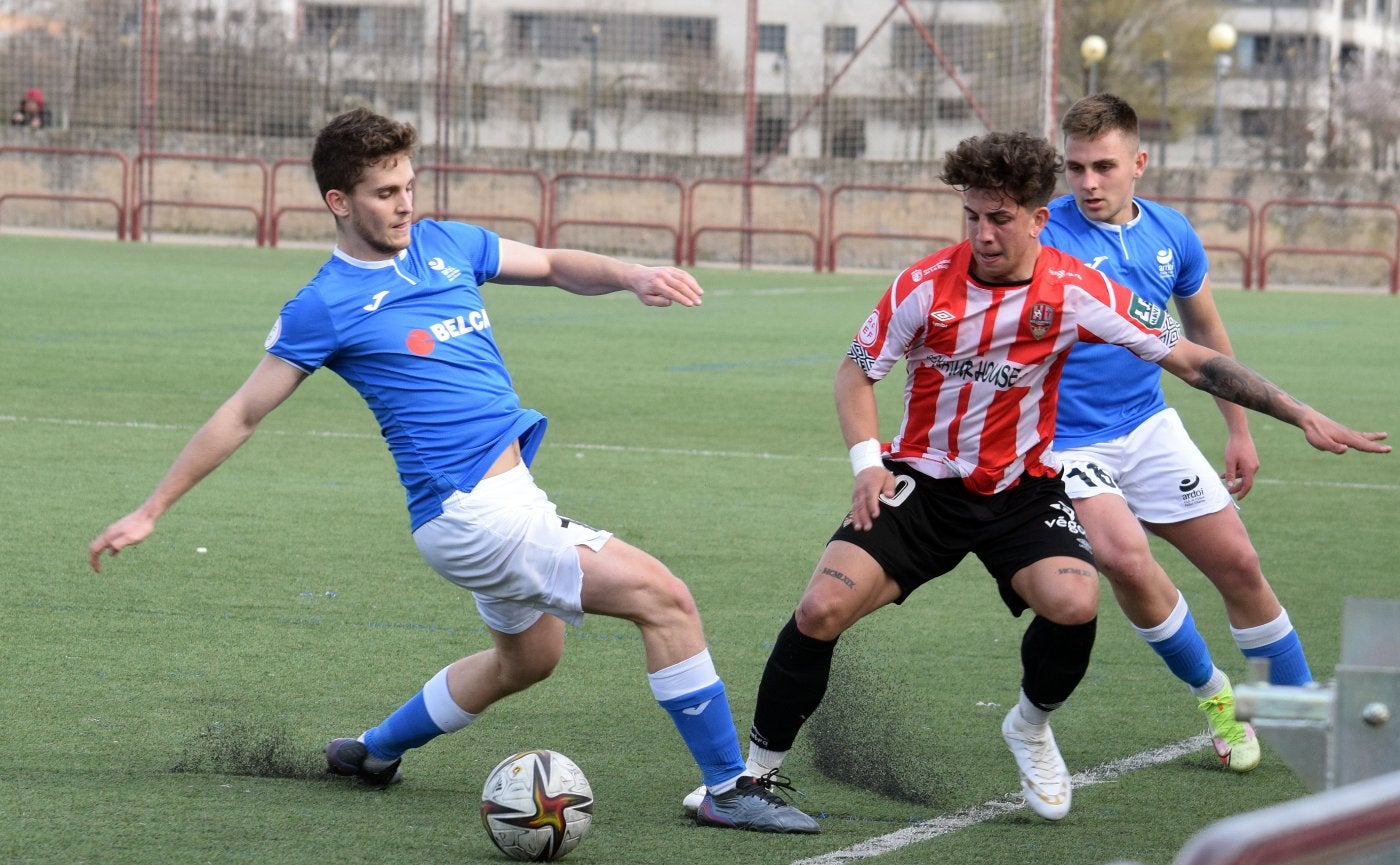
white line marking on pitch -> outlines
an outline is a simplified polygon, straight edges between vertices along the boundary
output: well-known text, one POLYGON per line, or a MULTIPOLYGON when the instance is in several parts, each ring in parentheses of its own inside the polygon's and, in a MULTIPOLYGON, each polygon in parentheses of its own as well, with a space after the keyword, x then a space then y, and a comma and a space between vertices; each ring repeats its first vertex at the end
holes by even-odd
MULTIPOLYGON (((743 459, 845 463, 848 457, 833 455, 805 455, 764 452, 652 447, 593 443, 565 443, 545 441, 545 447, 566 450, 641 453, 669 456, 743 459)), ((159 423, 136 421, 115 421, 0 415, 0 422, 161 431, 195 431, 196 425, 159 423)), ((1400 485, 1312 480, 1256 478, 1256 484, 1318 487, 1392 492, 1400 490, 1400 485)), ((376 433, 274 430, 263 430, 263 435, 381 440, 382 436, 376 433)))
MULTIPOLYGON (((950 815, 919 822, 893 832, 863 841, 843 849, 796 861, 792 865, 837 865, 880 856, 914 844, 977 825, 1002 815, 1026 808, 1019 792, 968 808, 950 815)), ((1071 779, 1073 790, 1112 781, 1130 772, 1167 762, 1202 749, 1211 743, 1207 736, 1199 736, 1099 766, 1073 775, 1071 779)))

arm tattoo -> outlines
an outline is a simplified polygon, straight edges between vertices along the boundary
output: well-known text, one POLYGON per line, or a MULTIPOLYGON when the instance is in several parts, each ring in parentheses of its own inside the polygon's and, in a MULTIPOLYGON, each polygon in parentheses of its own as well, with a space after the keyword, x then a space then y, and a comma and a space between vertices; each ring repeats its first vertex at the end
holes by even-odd
POLYGON ((831 577, 841 582, 849 588, 855 588, 854 582, 846 575, 838 570, 828 567, 823 567, 821 571, 823 575, 831 577))
POLYGON ((1199 370, 1199 378, 1194 386, 1222 399, 1296 425, 1297 411, 1303 404, 1247 367, 1232 358, 1221 356, 1209 360, 1202 364, 1199 370))

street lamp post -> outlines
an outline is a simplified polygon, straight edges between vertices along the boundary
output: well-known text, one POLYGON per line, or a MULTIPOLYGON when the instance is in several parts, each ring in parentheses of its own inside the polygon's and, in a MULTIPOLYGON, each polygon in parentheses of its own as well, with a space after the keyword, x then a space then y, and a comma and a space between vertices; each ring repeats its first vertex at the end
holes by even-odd
POLYGON ((1168 94, 1170 71, 1170 55, 1169 51, 1163 51, 1162 57, 1150 65, 1158 76, 1160 104, 1160 122, 1157 159, 1159 166, 1165 167, 1167 140, 1171 131, 1168 94))
POLYGON ((589 153, 596 151, 596 129, 598 106, 598 65, 600 25, 595 23, 591 25, 589 34, 585 38, 589 45, 590 52, 587 133, 589 153))
POLYGON ((1097 73, 1098 65, 1106 56, 1108 49, 1108 43, 1102 36, 1091 34, 1083 39, 1080 46, 1080 53, 1085 69, 1086 83, 1085 87, 1086 95, 1091 95, 1097 92, 1097 73))
POLYGON ((1216 52, 1214 68, 1215 72, 1212 166, 1217 168, 1220 164, 1223 129, 1223 114, 1222 89, 1223 81, 1230 71, 1233 59, 1231 53, 1237 42, 1237 31, 1230 23, 1221 21, 1212 26, 1207 33, 1207 40, 1211 49, 1216 52))

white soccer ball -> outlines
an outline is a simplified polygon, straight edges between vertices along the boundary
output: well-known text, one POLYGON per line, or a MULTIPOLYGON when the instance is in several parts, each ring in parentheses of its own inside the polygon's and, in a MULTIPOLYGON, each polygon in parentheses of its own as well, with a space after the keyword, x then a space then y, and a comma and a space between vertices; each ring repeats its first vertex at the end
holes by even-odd
POLYGON ((590 828, 594 801, 590 783, 573 760, 555 751, 538 749, 514 754, 497 765, 487 777, 482 793, 481 814, 483 825, 495 846, 512 859, 526 861, 547 861, 560 859, 576 847, 590 828))

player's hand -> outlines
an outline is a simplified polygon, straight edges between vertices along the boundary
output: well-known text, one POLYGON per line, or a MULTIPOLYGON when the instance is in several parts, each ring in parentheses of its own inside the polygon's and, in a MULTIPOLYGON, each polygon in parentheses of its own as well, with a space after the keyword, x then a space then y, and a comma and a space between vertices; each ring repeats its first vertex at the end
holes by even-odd
POLYGON ((1230 494, 1241 500, 1245 497, 1252 488, 1260 464, 1258 455, 1252 438, 1247 435, 1230 436, 1226 444, 1224 470, 1221 474, 1221 478, 1230 494))
POLYGON ((679 268, 667 266, 642 268, 633 282, 632 290, 643 303, 649 306, 665 307, 675 303, 688 307, 701 306, 703 290, 691 274, 679 268))
POLYGON ((95 572, 101 572, 101 556, 105 551, 111 556, 116 556, 123 548, 139 543, 147 538, 154 529, 155 520, 145 516, 137 510, 112 524, 89 544, 89 564, 95 572))
POLYGON ((1303 430, 1309 444, 1320 450, 1341 454, 1350 449, 1370 453, 1390 453, 1391 446, 1379 443, 1389 437, 1387 432, 1362 432, 1354 430, 1314 411, 1312 415, 1299 424, 1303 430))
POLYGON ((871 528, 880 508, 879 500, 881 496, 893 496, 895 492, 895 475, 883 467, 872 466, 863 470, 856 476, 852 496, 852 509, 849 517, 854 528, 858 531, 866 531, 871 528))

